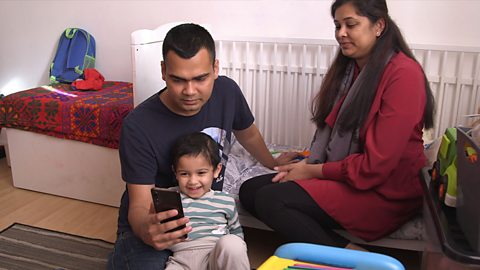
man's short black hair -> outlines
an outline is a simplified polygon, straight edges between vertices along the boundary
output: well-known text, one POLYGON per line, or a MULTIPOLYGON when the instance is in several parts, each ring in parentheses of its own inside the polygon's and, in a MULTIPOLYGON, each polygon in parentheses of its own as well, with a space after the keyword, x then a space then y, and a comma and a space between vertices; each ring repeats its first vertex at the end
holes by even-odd
POLYGON ((187 23, 185 24, 181 24, 170 29, 165 38, 163 44, 162 51, 164 62, 169 51, 174 51, 179 56, 184 59, 189 59, 196 55, 200 49, 205 48, 209 53, 212 64, 215 62, 215 44, 213 39, 209 32, 203 27, 199 25, 191 23, 187 23))

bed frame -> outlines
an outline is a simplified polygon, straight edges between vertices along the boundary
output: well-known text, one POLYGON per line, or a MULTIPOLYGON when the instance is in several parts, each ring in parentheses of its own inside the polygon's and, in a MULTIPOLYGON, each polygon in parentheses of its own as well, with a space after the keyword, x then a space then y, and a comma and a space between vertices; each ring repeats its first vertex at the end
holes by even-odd
POLYGON ((10 164, 12 172, 13 185, 17 187, 76 199, 113 206, 119 206, 121 196, 126 187, 121 177, 118 150, 77 141, 63 139, 17 129, 7 128, 6 132, 8 143, 10 164))
MULTIPOLYGON (((218 37, 214 36, 217 46, 217 55, 220 62, 220 73, 233 78, 240 86, 256 118, 256 123, 268 143, 287 145, 298 147, 307 147, 315 128, 309 121, 309 103, 318 89, 322 79, 337 50, 337 44, 332 40, 277 38, 258 38, 218 37)), ((115 206, 119 205, 120 196, 125 187, 120 175, 120 166, 117 150, 75 141, 69 141, 30 132, 7 128, 6 132, 14 186, 19 187, 92 202, 115 206)), ((476 113, 480 103, 479 81, 480 77, 480 48, 430 45, 412 45, 415 55, 425 70, 437 102, 436 128, 428 132, 425 138, 428 141, 439 136, 446 127, 462 124, 467 126, 470 120, 462 115, 476 113)), ((163 87, 164 83, 160 78, 161 42, 166 32, 173 24, 152 30, 139 30, 132 33, 132 54, 134 93, 134 101, 136 105, 163 87)), ((421 241, 410 246, 394 240, 384 239, 370 244, 418 250, 424 248, 421 241)), ((242 215, 241 223, 246 226, 268 229, 265 225, 248 215, 242 215)), ((359 239, 350 238, 359 244, 359 239)))

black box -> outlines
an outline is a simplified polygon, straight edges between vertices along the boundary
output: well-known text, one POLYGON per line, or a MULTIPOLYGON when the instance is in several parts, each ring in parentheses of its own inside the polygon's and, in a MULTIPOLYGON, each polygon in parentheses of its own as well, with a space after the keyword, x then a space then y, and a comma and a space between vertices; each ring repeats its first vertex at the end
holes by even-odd
POLYGON ((457 128, 457 210, 456 212, 457 220, 461 228, 473 250, 480 252, 480 161, 479 157, 480 153, 480 148, 475 143, 469 135, 467 135, 468 129, 462 128, 457 128))

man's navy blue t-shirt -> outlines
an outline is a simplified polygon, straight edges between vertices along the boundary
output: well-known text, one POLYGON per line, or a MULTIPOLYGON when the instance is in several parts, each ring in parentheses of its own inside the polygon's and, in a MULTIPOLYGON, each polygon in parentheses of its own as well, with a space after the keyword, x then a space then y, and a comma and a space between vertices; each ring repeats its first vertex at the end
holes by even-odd
MULTIPOLYGON (((177 185, 171 166, 172 162, 170 152, 173 144, 179 136, 200 131, 210 135, 219 145, 221 152, 223 169, 219 178, 213 183, 212 188, 218 190, 222 190, 223 180, 223 175, 231 145, 232 130, 244 130, 253 124, 254 118, 240 89, 234 81, 224 76, 219 76, 215 81, 211 96, 198 113, 192 116, 181 116, 169 110, 160 100, 159 95, 163 90, 150 97, 129 113, 122 123, 122 130, 120 140, 120 155, 122 175, 123 180, 131 184, 154 184, 158 187, 169 187, 177 185)), ((122 232, 130 229, 128 222, 128 207, 129 203, 127 190, 122 196, 119 214, 118 231, 122 232)))

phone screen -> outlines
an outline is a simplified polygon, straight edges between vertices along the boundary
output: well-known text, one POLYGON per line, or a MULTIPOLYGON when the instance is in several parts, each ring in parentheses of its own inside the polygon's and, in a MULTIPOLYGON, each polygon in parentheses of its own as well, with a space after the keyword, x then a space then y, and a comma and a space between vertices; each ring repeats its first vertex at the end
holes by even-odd
MULTIPOLYGON (((170 221, 184 217, 183 207, 181 201, 180 193, 178 191, 174 190, 167 189, 155 187, 151 189, 152 197, 156 213, 174 209, 178 210, 178 215, 175 216, 162 221, 161 223, 169 222, 170 221)), ((183 225, 169 231, 167 232, 171 232, 187 227, 183 225)))

